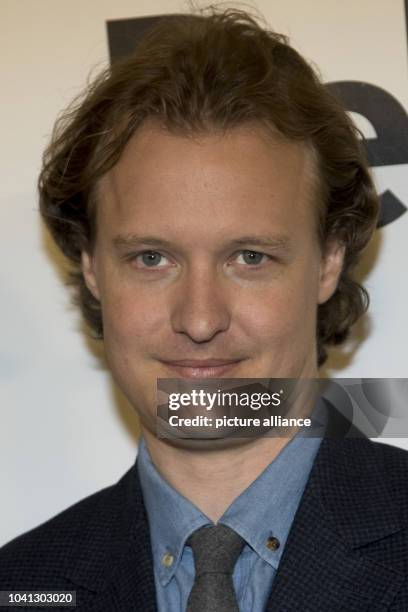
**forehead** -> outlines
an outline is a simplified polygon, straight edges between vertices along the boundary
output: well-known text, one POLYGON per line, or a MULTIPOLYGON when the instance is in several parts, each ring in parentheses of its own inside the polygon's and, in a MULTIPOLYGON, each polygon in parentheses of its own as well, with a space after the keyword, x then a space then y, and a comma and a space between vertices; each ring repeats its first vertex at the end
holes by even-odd
POLYGON ((313 157, 305 145, 286 141, 255 124, 232 129, 225 133, 209 133, 193 136, 175 134, 152 123, 147 123, 136 132, 127 145, 118 163, 103 178, 99 187, 98 220, 113 230, 114 226, 122 231, 132 230, 132 224, 144 225, 147 231, 164 230, 187 232, 194 239, 193 224, 203 235, 205 226, 221 231, 237 229, 249 224, 258 232, 267 221, 278 228, 292 222, 301 223, 316 216, 315 180, 315 166, 313 157))

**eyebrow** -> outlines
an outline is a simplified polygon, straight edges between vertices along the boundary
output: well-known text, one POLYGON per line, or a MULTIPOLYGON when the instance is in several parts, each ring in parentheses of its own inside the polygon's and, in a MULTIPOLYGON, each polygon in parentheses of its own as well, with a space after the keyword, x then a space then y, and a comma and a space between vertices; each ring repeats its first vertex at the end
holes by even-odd
MULTIPOLYGON (((283 250, 290 250, 290 240, 288 236, 284 235, 248 235, 233 239, 228 242, 228 246, 241 246, 250 245, 283 250)), ((159 238, 147 235, 129 234, 125 235, 117 235, 112 241, 114 247, 121 250, 127 248, 135 248, 141 245, 169 248, 175 248, 176 244, 163 238, 159 238)))
POLYGON ((232 240, 231 243, 232 245, 241 246, 248 244, 264 247, 281 248, 285 249, 289 248, 290 244, 290 240, 288 236, 282 235, 277 235, 273 236, 269 235, 248 235, 232 240))

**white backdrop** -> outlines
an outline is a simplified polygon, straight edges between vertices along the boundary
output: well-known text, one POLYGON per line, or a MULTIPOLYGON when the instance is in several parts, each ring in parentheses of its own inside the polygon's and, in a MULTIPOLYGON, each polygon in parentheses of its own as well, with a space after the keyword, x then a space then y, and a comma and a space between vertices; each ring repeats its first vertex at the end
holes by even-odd
MULTIPOLYGON (((2 0, 0 7, 1 116, 0 265, 1 316, 0 321, 0 481, 1 499, 0 544, 36 525, 85 496, 117 480, 135 459, 138 432, 136 419, 94 354, 97 348, 86 341, 80 327, 80 317, 72 307, 57 264, 58 258, 39 222, 35 186, 42 153, 58 113, 82 89, 91 69, 97 70, 108 63, 107 20, 185 11, 188 4, 174 0, 115 0, 56 2, 52 0, 21 1, 2 0)), ((259 0, 256 4, 272 28, 289 35, 295 47, 319 66, 325 81, 363 81, 382 87, 408 109, 407 42, 403 0, 308 0, 259 0)), ((406 268, 408 228, 408 213, 377 232, 375 244, 361 264, 364 273, 376 257, 376 264, 365 279, 372 299, 366 342, 349 359, 334 352, 325 373, 345 377, 408 377, 407 353, 408 337, 408 288, 406 268)), ((404 204, 408 205, 407 164, 380 167, 374 171, 380 190, 390 189, 404 204)), ((371 127, 359 117, 355 118, 368 136, 371 127)), ((387 442, 408 448, 408 440, 392 439, 387 442)))

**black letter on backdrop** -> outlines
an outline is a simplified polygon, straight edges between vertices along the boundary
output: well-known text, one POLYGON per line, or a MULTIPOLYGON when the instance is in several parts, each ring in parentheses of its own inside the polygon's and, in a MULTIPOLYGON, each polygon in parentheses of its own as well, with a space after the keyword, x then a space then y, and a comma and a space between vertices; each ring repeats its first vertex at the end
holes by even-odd
MULTIPOLYGON (((372 125, 376 134, 376 138, 365 138, 364 142, 369 163, 372 167, 389 165, 408 164, 408 118, 404 108, 393 96, 381 88, 368 83, 357 81, 343 81, 326 84, 329 91, 338 98, 349 111, 357 113, 365 117, 372 125)), ((406 212, 407 208, 390 190, 386 190, 381 196, 381 211, 378 226, 383 226, 393 221, 406 212)))

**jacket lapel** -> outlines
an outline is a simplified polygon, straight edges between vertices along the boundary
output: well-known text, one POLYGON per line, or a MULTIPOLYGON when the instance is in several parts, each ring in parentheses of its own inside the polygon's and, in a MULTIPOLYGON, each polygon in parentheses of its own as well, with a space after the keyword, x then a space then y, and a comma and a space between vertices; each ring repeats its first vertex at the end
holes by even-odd
POLYGON ((151 552, 149 528, 136 468, 135 464, 117 484, 101 492, 97 505, 88 524, 84 526, 82 538, 73 555, 75 561, 66 573, 66 577, 77 587, 77 605, 79 610, 103 612, 129 612, 133 611, 157 612, 153 565, 151 552))
POLYGON ((274 612, 301 610, 307 612, 385 610, 391 603, 405 577, 397 569, 370 555, 370 544, 397 532, 401 529, 397 503, 393 503, 391 490, 388 485, 389 477, 375 450, 375 445, 365 439, 323 439, 307 485, 292 526, 267 607, 267 611, 274 612))

